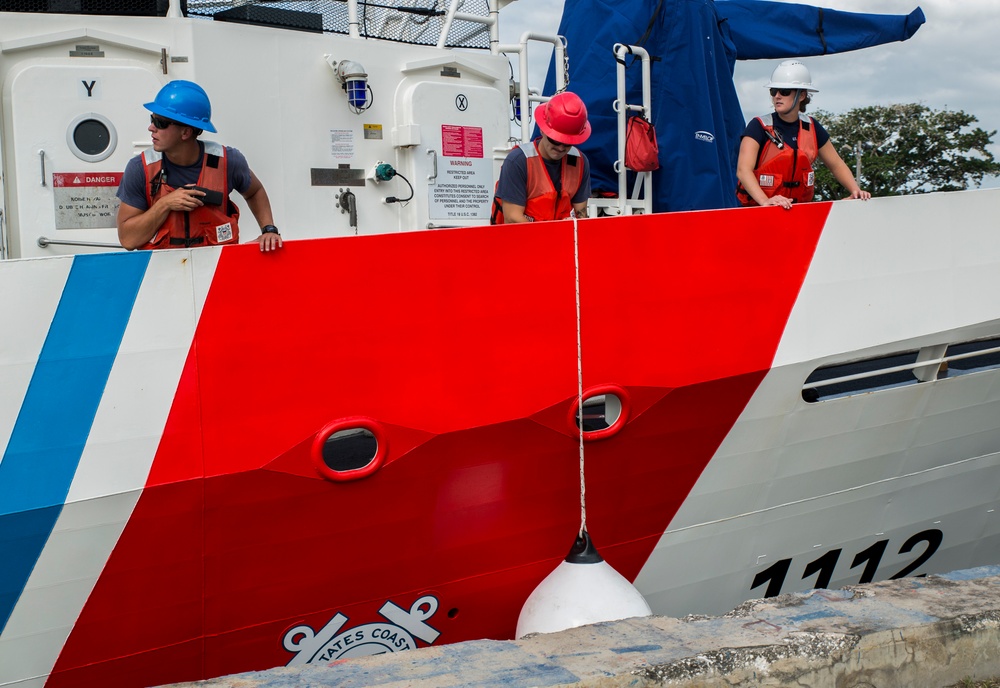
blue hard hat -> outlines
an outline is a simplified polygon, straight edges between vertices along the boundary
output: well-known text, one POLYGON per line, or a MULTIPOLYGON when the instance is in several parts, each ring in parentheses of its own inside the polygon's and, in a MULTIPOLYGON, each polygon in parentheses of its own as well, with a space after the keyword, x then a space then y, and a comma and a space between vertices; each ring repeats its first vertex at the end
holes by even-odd
POLYGON ((211 132, 217 131, 210 121, 211 115, 211 105, 207 94, 204 89, 194 82, 183 80, 174 80, 163 86, 157 94, 153 102, 144 104, 145 108, 155 114, 193 127, 211 132))

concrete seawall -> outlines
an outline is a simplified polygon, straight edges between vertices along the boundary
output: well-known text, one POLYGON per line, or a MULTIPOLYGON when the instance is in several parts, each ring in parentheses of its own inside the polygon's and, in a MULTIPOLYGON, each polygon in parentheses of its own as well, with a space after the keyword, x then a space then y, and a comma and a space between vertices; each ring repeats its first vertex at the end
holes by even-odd
POLYGON ((340 661, 333 664, 273 669, 176 686, 243 688, 402 686, 421 688, 472 686, 584 686, 598 688, 643 688, 653 686, 717 687, 790 686, 817 688, 851 688, 940 687, 970 678, 1000 677, 1000 565, 938 575, 796 594, 747 602, 723 617, 652 617, 604 623, 512 641, 476 641, 340 661))

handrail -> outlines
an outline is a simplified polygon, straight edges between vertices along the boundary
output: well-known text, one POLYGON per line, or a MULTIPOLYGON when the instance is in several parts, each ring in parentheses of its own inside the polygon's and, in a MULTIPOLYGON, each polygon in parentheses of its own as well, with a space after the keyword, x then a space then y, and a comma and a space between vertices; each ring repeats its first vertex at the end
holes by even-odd
POLYGON ((437 152, 434 148, 427 150, 427 154, 431 156, 431 173, 427 175, 427 179, 430 184, 436 183, 438 172, 437 152))
POLYGON ((60 245, 104 248, 126 250, 119 244, 103 242, 93 242, 50 239, 44 236, 40 236, 37 241, 37 245, 43 249, 51 245, 60 245))
POLYGON ((488 12, 493 21, 490 27, 490 52, 495 55, 499 53, 497 49, 499 45, 499 12, 500 8, 499 4, 500 0, 488 0, 488 12))
POLYGON ((349 34, 350 38, 360 38, 360 27, 358 11, 357 0, 348 0, 347 4, 348 8, 349 34))
POLYGON ((457 11, 460 6, 464 4, 464 0, 452 0, 442 25, 442 28, 437 45, 438 49, 444 49, 452 24, 455 19, 481 24, 489 27, 491 34, 491 46, 494 42, 495 29, 497 25, 497 13, 493 11, 493 1, 491 1, 491 6, 489 16, 484 17, 467 13, 461 13, 457 11))
POLYGON ((639 206, 645 214, 652 213, 652 171, 636 172, 636 179, 632 199, 629 198, 627 187, 627 170, 625 163, 627 124, 629 112, 641 112, 645 118, 652 120, 651 105, 650 55, 643 47, 618 43, 613 47, 617 66, 617 98, 612 107, 617 113, 618 143, 618 157, 613 167, 618 175, 618 203, 620 215, 631 214, 632 202, 637 200, 641 187, 643 197, 639 206), (628 54, 633 54, 641 58, 642 74, 642 105, 632 105, 627 103, 625 71, 625 59, 628 54))
POLYGON ((530 102, 540 103, 549 101, 550 96, 542 96, 531 92, 528 83, 528 68, 527 45, 529 40, 552 43, 555 55, 554 59, 556 65, 563 65, 563 69, 555 69, 557 93, 564 91, 568 84, 568 63, 566 55, 565 37, 540 34, 528 31, 522 34, 519 44, 496 45, 497 53, 517 53, 519 57, 519 74, 520 78, 519 93, 522 114, 521 119, 521 138, 522 144, 530 141, 531 130, 530 123, 532 119, 530 102))

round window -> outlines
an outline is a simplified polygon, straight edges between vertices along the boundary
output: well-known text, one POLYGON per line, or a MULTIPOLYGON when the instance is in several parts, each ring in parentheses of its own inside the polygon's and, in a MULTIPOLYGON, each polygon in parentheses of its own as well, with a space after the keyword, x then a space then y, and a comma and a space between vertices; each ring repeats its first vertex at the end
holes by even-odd
POLYGON ((109 119, 96 113, 87 113, 77 117, 71 122, 67 131, 67 142, 71 151, 79 158, 87 162, 99 162, 112 155, 117 145, 117 134, 113 124, 109 119))

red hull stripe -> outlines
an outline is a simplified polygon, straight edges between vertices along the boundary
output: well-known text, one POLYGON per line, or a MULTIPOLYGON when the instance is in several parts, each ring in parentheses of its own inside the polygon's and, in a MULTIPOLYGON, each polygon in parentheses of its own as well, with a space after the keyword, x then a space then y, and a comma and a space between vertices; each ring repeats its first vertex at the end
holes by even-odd
MULTIPOLYGON (((58 663, 50 685, 168 683, 286 664, 293 656, 281 646, 284 633, 304 623, 317 630, 339 612, 354 624, 372 622, 387 599, 405 608, 423 595, 434 595, 441 607, 430 623, 444 642, 512 636, 520 604, 568 550, 579 524, 578 450, 568 413, 576 398, 577 372, 573 224, 563 222, 288 243, 279 256, 264 262, 254 245, 224 249, 146 488, 58 663), (327 424, 353 415, 374 419, 386 429, 390 451, 383 466, 370 477, 344 484, 323 480, 310 463, 309 444, 327 424), (254 298, 236 303, 230 296, 247 284, 257 285, 254 298)), ((817 244, 830 204, 810 204, 789 215, 780 209, 737 210, 584 221, 579 224, 584 385, 618 385, 630 395, 630 418, 613 438, 587 443, 588 525, 602 556, 632 580, 768 370, 817 244)))

